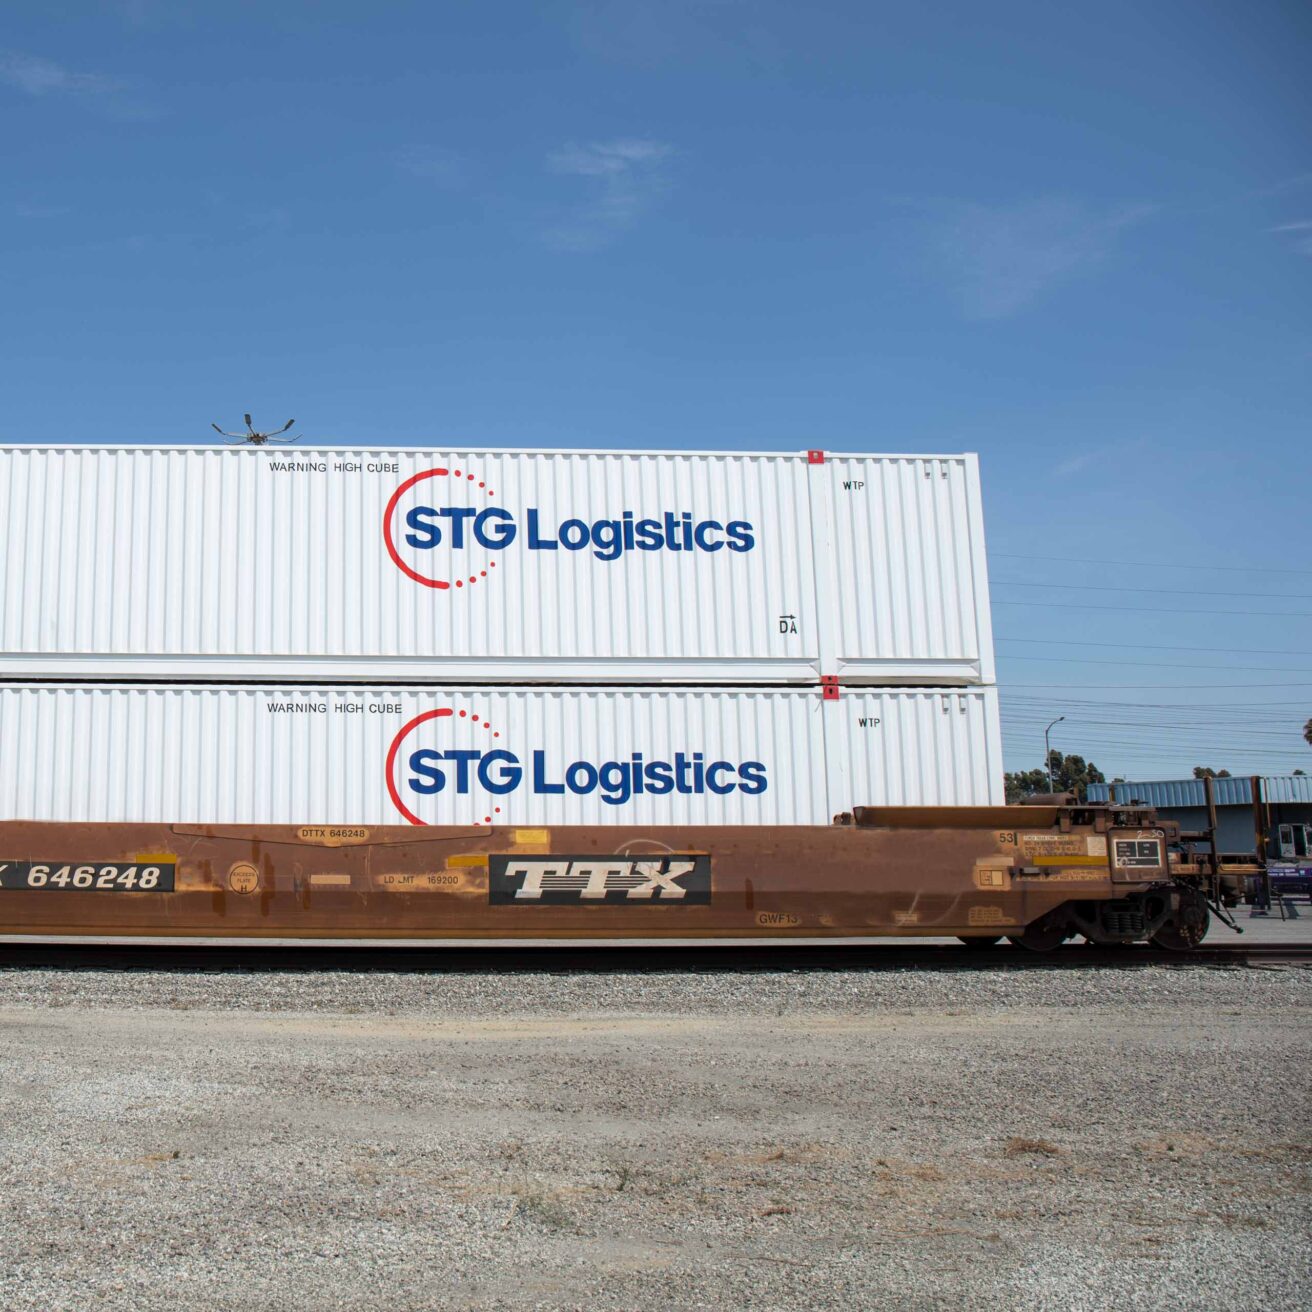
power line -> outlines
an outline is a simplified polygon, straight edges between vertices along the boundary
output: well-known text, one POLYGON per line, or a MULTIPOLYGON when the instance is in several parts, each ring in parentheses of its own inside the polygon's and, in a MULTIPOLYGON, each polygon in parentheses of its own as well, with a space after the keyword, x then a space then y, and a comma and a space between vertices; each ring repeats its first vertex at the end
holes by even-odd
MULTIPOLYGON (((1184 731, 1151 731, 1140 735, 1135 728, 1118 727, 1101 732, 1094 726, 1079 726, 1068 720, 1073 727, 1066 740, 1077 737, 1079 741, 1113 743, 1148 750, 1183 747, 1219 753, 1250 751, 1259 751, 1294 758, 1312 763, 1312 759, 1305 747, 1301 750, 1279 739, 1235 738, 1217 738, 1204 730, 1184 731)), ((1042 732, 1048 722, 1006 725, 1003 731, 1004 741, 1016 740, 1031 743, 1042 738, 1042 732)))
MULTIPOLYGON (((1121 703, 1110 702, 1106 699, 1082 699, 1076 697, 1069 699, 1072 704, 1099 707, 1114 705, 1140 706, 1147 704, 1172 709, 1205 709, 1209 711, 1220 709, 1231 709, 1237 711, 1245 711, 1255 707, 1288 707, 1302 705, 1302 699, 1290 699, 1262 702, 1246 701, 1209 703, 1185 702, 1147 703, 1137 701, 1121 703)), ((1054 699, 1046 697, 1020 699, 1045 704, 1054 699)), ((1003 687, 1002 692, 1007 694, 1007 688, 1003 687)))
MULTIPOLYGON (((1093 684, 1083 683, 1077 686, 1085 688, 1101 688, 1119 690, 1184 690, 1298 687, 1312 687, 1312 680, 1302 682, 1279 682, 1244 684, 1239 683, 1219 684, 1194 684, 1162 683, 1151 685, 1093 684)), ((1015 688, 1044 688, 1057 689, 1072 688, 1070 684, 1012 683, 1008 686, 1015 688)))
POLYGON ((1233 708, 1193 703, 1184 705, 1148 702, 1082 701, 1060 696, 1048 696, 1040 698, 1008 698, 1003 701, 1003 710, 1012 715, 1049 716, 1054 706, 1069 715, 1100 721, 1114 715, 1153 716, 1179 722, 1221 727, 1250 725, 1254 727, 1296 725, 1301 729, 1307 714, 1306 702, 1293 703, 1281 709, 1261 710, 1261 704, 1233 708))
MULTIPOLYGON (((1175 662, 1153 662, 1125 660, 1109 660, 1094 658, 1072 658, 1002 654, 1006 660, 1017 661, 1094 664, 1104 665, 1175 669, 1181 669, 1183 664, 1175 662)), ((1235 665, 1201 665, 1189 663, 1187 668, 1194 670, 1222 670, 1312 673, 1311 671, 1289 667, 1278 667, 1235 665)))
MULTIPOLYGON (((1159 746, 1129 738, 1098 738, 1085 735, 1072 735, 1055 741, 1054 746, 1066 747, 1077 743, 1085 752, 1115 750, 1145 754, 1196 754, 1218 758, 1238 758, 1244 756, 1261 756, 1275 760, 1286 760, 1305 766, 1309 763, 1307 756, 1296 752, 1260 745, 1245 746, 1240 744, 1217 745, 1203 739, 1185 740, 1163 743, 1159 746)), ((1040 750, 1043 739, 1041 730, 1036 734, 1032 732, 1013 737, 1004 737, 1004 749, 1025 751, 1040 750)))
POLYGON ((1247 591, 1198 590, 1164 587, 1151 588, 1143 587, 1098 585, 1079 583, 1028 582, 991 579, 993 586, 1011 586, 1031 588, 1056 588, 1068 590, 1093 590, 1110 592, 1165 593, 1177 595, 1254 597, 1277 599, 1299 599, 1312 600, 1312 594, 1262 593, 1247 591))
POLYGON ((1173 562, 1118 561, 1095 557, 1075 557, 1051 556, 1045 552, 1040 556, 1033 553, 1013 553, 989 550, 988 556, 1024 560, 1034 563, 1053 560, 1084 565, 1107 565, 1152 568, 1160 568, 1251 573, 1275 573, 1299 575, 1312 575, 1312 570, 1291 569, 1266 566, 1240 567, 1215 564, 1202 564, 1190 565, 1173 562))
MULTIPOLYGON (((1117 741, 1136 741, 1147 747, 1171 745, 1181 741, 1205 741, 1209 748, 1243 750, 1251 748, 1271 751, 1285 755, 1305 757, 1312 763, 1312 754, 1294 733, 1280 734, 1274 733, 1254 734, 1236 733, 1216 735, 1201 727, 1150 728, 1124 722, 1103 726, 1068 718, 1062 730, 1070 726, 1070 732, 1082 738, 1108 737, 1117 741)), ((1034 721, 1017 721, 1003 717, 1003 736, 1018 735, 1030 740, 1035 731, 1040 735, 1051 719, 1034 721)))
POLYGON ((1143 650, 1173 650, 1239 654, 1268 654, 1304 656, 1308 653, 1303 650, 1279 649, 1238 649, 1189 645, 1115 643, 1080 640, 1067 640, 1006 637, 997 637, 994 642, 1004 642, 1029 644, 1068 645, 1143 650))
MULTIPOLYGON (((1293 754, 1306 753, 1312 761, 1312 753, 1295 730, 1268 729, 1253 731, 1234 727, 1218 733, 1208 726, 1182 724, 1176 725, 1120 720, 1100 723, 1069 716, 1064 723, 1082 734, 1109 734, 1120 738, 1141 736, 1148 742, 1164 741, 1171 738, 1196 738, 1203 735, 1210 742, 1269 747, 1275 750, 1286 750, 1293 754)), ((1025 719, 1003 716, 1004 733, 1009 729, 1025 732, 1046 727, 1052 718, 1025 719)))
MULTIPOLYGON (((1147 754, 1200 754, 1204 759, 1209 756, 1218 758, 1260 755, 1275 760, 1287 761, 1306 769, 1309 765, 1309 755, 1259 744, 1245 746, 1241 744, 1217 745, 1205 739, 1184 740, 1177 742, 1165 742, 1159 745, 1137 741, 1132 738, 1096 738, 1081 734, 1052 740, 1054 747, 1061 746, 1065 749, 1076 743, 1087 752, 1093 750, 1105 752, 1110 749, 1147 754)), ((1029 732, 1014 738, 1004 738, 1004 749, 1023 751, 1042 750, 1043 736, 1041 726, 1037 733, 1029 732)))
MULTIPOLYGON (((1297 730, 1272 727, 1256 730, 1233 726, 1212 726, 1186 723, 1166 724, 1156 721, 1138 721, 1121 719, 1101 723, 1075 716, 1067 716, 1066 724, 1079 727, 1081 733, 1112 733, 1118 736, 1143 735, 1147 740, 1155 741, 1160 738, 1205 736, 1208 740, 1219 743, 1267 745, 1279 749, 1282 742, 1290 752, 1309 752, 1310 761, 1312 756, 1297 730)), ((1030 719, 1003 715, 1004 733, 1008 728, 1027 732, 1036 728, 1041 731, 1052 720, 1051 716, 1030 719)))
POLYGON ((1288 619, 1306 619, 1312 616, 1304 613, 1233 610, 1215 610, 1203 608, 1181 608, 1118 606, 1087 603, 1065 603, 1042 601, 1023 601, 1008 599, 995 599, 993 604, 998 605, 1006 604, 1050 608, 1089 610, 1093 609, 1102 610, 1131 611, 1156 614, 1193 614, 1239 616, 1255 616, 1288 619))
MULTIPOLYGON (((1104 732, 1097 726, 1081 725, 1074 721, 1067 721, 1072 727, 1072 734, 1082 741, 1110 742, 1147 749, 1197 745, 1209 751, 1222 752, 1261 751, 1312 761, 1305 746, 1301 750, 1289 743, 1290 735, 1265 735, 1266 741, 1254 736, 1225 738, 1212 735, 1205 730, 1166 730, 1140 731, 1134 726, 1108 727, 1104 732)), ((1036 733, 1040 738, 1047 722, 1006 725, 1003 731, 1004 741, 1010 736, 1033 743, 1036 733)))
MULTIPOLYGON (((1301 734, 1302 727, 1297 718, 1243 719, 1237 717, 1232 721, 1221 719, 1164 716, 1154 709, 1148 712, 1153 718, 1114 708, 1110 716, 1096 716, 1077 708, 1069 708, 1067 722, 1094 725, 1127 725, 1144 728, 1176 729, 1232 735, 1237 734, 1301 734)), ((1027 707, 1007 711, 1007 718, 1014 722, 1041 723, 1050 718, 1047 708, 1027 707)))
MULTIPOLYGON (((1171 714, 1192 714, 1210 718, 1216 715, 1257 716, 1299 715, 1300 726, 1307 714, 1298 710, 1306 701, 1306 695, 1298 695, 1295 699, 1276 701, 1231 701, 1201 702, 1196 700, 1174 701, 1141 698, 1117 700, 1100 697, 1080 697, 1084 688, 1100 689, 1103 685, 1083 685, 1077 689, 1068 689, 1068 695, 1008 693, 1004 686, 1005 700, 1010 704, 1018 704, 1036 711, 1058 702, 1065 706, 1101 714, 1121 707, 1137 711, 1147 708, 1171 714)), ((1173 690, 1174 685, 1153 685, 1161 690, 1173 690)))
MULTIPOLYGON (((1104 698, 1080 698, 1077 690, 1072 689, 1069 696, 1062 699, 1069 704, 1101 708, 1119 705, 1138 707, 1146 705, 1173 710, 1190 710, 1248 712, 1255 708, 1272 708, 1272 713, 1278 708, 1298 707, 1303 704, 1303 698, 1289 698, 1272 701, 1245 701, 1201 703, 1192 700, 1183 702, 1146 702, 1139 700, 1117 702, 1104 698)), ((1044 705, 1051 703, 1055 699, 1051 696, 1031 697, 1017 694, 1014 699, 1044 705)), ((1004 685, 1000 692, 1011 698, 1010 685, 1004 685)))
MULTIPOLYGON (((1191 766, 1210 762, 1219 762, 1233 774, 1244 775, 1255 773, 1291 774, 1297 769, 1304 768, 1267 755, 1245 758, 1233 755, 1219 756, 1202 752, 1190 752, 1183 749, 1162 754, 1141 753, 1133 750, 1114 747, 1100 752, 1101 765, 1097 755, 1091 759, 1086 753, 1064 753, 1084 756, 1087 762, 1105 771, 1154 771, 1175 778, 1188 777, 1191 766)), ((1036 751, 1020 747, 1006 748, 1007 757, 1013 761, 1042 761, 1042 742, 1036 751)))
MULTIPOLYGON (((1096 726, 1080 726, 1068 721, 1073 726, 1070 732, 1054 742, 1077 742, 1096 747, 1116 746, 1145 752, 1186 750, 1206 752, 1213 755, 1262 754, 1294 760, 1301 764, 1312 764, 1312 754, 1292 746, 1282 746, 1277 742, 1232 739, 1218 740, 1204 731, 1169 733, 1156 732, 1139 736, 1134 729, 1121 728, 1111 729, 1105 734, 1098 732, 1096 726)), ((1041 742, 1046 722, 1036 724, 1003 726, 1003 744, 1020 745, 1028 750, 1036 741, 1041 742)))
MULTIPOLYGON (((1062 755, 1081 755, 1096 762, 1100 755, 1104 761, 1110 756, 1114 758, 1133 757, 1142 761, 1159 760, 1183 761, 1192 758, 1192 763, 1221 762, 1228 768, 1256 761, 1283 773, 1293 763, 1293 768, 1305 768, 1306 761, 1295 762, 1291 755, 1258 750, 1215 749, 1205 744, 1175 745, 1157 752, 1143 749, 1137 744, 1111 741, 1093 742, 1080 741, 1077 745, 1080 750, 1073 752, 1062 751, 1062 755)), ((1042 757, 1042 736, 1036 743, 1032 740, 1003 745, 1004 751, 1013 755, 1042 757)))
POLYGON ((1297 714, 1305 699, 1301 697, 1289 700, 1273 701, 1233 701, 1201 702, 1191 699, 1187 701, 1162 701, 1138 699, 1118 701, 1101 697, 1095 698, 1079 696, 1079 692, 1090 685, 1082 685, 1080 689, 1068 689, 1069 695, 1060 697, 1009 692, 1006 686, 1002 689, 1007 702, 1030 706, 1036 710, 1060 701, 1067 706, 1101 712, 1119 707, 1159 709, 1171 713, 1192 713, 1211 717, 1217 714, 1242 716, 1263 715, 1297 714))

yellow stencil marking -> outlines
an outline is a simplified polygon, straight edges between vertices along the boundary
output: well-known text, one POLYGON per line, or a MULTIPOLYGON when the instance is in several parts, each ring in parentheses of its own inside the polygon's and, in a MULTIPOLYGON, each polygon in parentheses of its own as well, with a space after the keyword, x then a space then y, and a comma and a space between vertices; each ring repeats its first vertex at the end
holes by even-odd
POLYGON ((1089 866, 1105 868, 1107 863, 1105 855, 1101 856, 1071 854, 1069 855, 1043 856, 1035 856, 1030 859, 1029 863, 1037 867, 1051 866, 1056 867, 1089 866))

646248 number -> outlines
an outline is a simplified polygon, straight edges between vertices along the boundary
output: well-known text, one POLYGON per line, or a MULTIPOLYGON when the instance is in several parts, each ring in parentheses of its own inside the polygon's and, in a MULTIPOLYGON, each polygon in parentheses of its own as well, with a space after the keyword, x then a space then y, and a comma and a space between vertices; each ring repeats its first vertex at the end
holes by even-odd
POLYGON ((0 862, 0 889, 66 891, 131 892, 170 892, 174 890, 176 863, 108 863, 14 862, 0 862))

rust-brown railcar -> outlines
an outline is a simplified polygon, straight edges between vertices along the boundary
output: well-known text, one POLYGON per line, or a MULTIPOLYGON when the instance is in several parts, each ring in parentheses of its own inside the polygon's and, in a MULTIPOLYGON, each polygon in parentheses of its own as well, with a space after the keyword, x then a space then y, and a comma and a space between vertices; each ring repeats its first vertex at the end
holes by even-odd
POLYGON ((859 808, 822 827, 414 827, 0 823, 0 935, 30 937, 82 936, 126 940, 632 940, 924 936, 957 936, 974 943, 1008 937, 1042 951, 1078 934, 1097 942, 1151 941, 1180 949, 1196 946, 1208 928, 1209 910, 1234 901, 1236 875, 1180 859, 1177 828, 1141 806, 1030 805, 970 808, 859 808))

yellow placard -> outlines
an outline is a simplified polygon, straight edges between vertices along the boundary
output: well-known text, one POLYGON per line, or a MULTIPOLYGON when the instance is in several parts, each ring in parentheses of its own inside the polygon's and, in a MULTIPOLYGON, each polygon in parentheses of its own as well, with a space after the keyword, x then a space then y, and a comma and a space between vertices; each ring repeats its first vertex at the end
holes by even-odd
POLYGON ((1038 884, 1047 884, 1064 882, 1077 883, 1102 883, 1106 876, 1105 870, 1060 869, 1046 871, 1029 875, 1019 874, 1016 878, 1038 884))
POLYGON ((1039 867, 1061 867, 1086 866, 1106 868, 1107 861, 1105 856, 1070 854, 1069 855, 1037 856, 1030 858, 1030 864, 1039 867))

